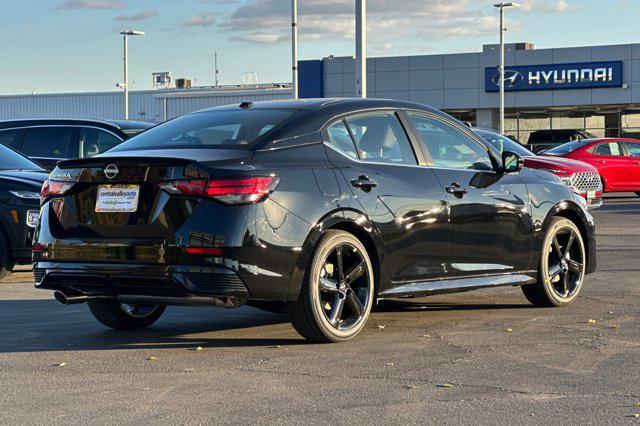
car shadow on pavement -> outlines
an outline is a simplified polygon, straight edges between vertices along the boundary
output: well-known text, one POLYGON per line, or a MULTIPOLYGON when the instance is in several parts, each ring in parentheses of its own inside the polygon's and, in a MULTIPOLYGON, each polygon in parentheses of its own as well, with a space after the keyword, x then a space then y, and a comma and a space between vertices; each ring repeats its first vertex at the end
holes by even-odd
POLYGON ((0 353, 15 352, 75 351, 90 350, 192 348, 201 347, 238 347, 290 345, 307 343, 301 338, 297 338, 294 329, 274 330, 269 327, 289 323, 285 315, 267 313, 253 308, 244 307, 233 310, 217 308, 187 308, 169 307, 165 315, 157 323, 145 330, 125 331, 111 330, 97 322, 90 313, 85 305, 63 306, 52 300, 0 300, 0 353))
MULTIPOLYGON (((269 313, 248 307, 232 309, 169 307, 164 315, 157 323, 145 330, 125 331, 111 330, 97 322, 90 313, 86 305, 63 306, 50 299, 33 300, 0 300, 0 353, 25 352, 142 349, 194 349, 198 347, 209 348, 286 346, 308 344, 305 340, 298 336, 288 322, 286 315, 269 313)), ((531 308, 529 304, 509 304, 499 303, 471 304, 444 302, 394 301, 386 301, 375 308, 378 314, 401 312, 496 310, 531 308)))
POLYGON ((526 308, 531 309, 535 307, 525 301, 521 304, 489 303, 465 303, 437 302, 414 300, 407 301, 403 300, 386 300, 379 303, 375 308, 375 312, 428 311, 471 311, 494 310, 522 309, 526 308))

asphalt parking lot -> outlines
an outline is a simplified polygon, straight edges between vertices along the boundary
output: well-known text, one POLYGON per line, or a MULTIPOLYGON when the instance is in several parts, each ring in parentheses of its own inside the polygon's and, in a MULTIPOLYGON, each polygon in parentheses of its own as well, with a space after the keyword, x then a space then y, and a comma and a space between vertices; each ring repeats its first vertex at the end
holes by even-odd
POLYGON ((563 309, 533 309, 517 289, 511 288, 444 296, 393 305, 373 314, 365 331, 351 343, 327 345, 306 344, 283 317, 249 308, 230 310, 199 308, 170 308, 156 325, 145 331, 124 334, 104 328, 93 319, 85 305, 65 307, 54 301, 50 293, 33 290, 29 271, 16 273, 0 285, 0 423, 199 423, 262 422, 311 423, 424 422, 455 423, 462 421, 484 423, 640 423, 640 398, 640 198, 632 195, 607 198, 605 207, 597 211, 599 271, 587 279, 586 288, 576 303, 563 309))

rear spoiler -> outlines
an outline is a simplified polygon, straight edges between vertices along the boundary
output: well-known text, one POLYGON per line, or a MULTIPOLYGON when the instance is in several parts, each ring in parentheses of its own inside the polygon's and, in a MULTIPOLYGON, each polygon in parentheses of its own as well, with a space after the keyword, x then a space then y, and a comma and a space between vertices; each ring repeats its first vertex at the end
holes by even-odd
POLYGON ((117 157, 113 156, 105 157, 95 157, 80 159, 65 160, 57 162, 57 167, 63 169, 85 168, 92 167, 105 167, 110 164, 146 166, 183 166, 194 162, 192 161, 194 160, 182 158, 152 157, 139 157, 129 156, 117 157))

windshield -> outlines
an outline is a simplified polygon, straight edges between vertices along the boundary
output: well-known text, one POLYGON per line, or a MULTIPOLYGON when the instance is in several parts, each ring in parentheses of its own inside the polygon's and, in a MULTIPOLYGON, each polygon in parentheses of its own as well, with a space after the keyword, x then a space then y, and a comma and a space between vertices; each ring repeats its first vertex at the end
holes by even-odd
POLYGON ((7 170, 22 170, 39 171, 44 169, 27 158, 13 150, 5 146, 0 144, 0 170, 6 171, 7 170))
POLYGON ((261 136, 266 133, 292 116, 295 111, 287 110, 247 109, 249 110, 232 110, 210 111, 185 115, 150 129, 128 140, 108 152, 110 153, 124 151, 159 149, 203 148, 246 149, 261 136))
POLYGON ((556 155, 560 156, 568 154, 579 148, 583 143, 582 141, 573 141, 558 146, 548 150, 543 153, 546 155, 556 155))
POLYGON ((525 148, 520 144, 506 137, 496 133, 487 131, 480 130, 476 130, 476 133, 489 143, 496 149, 501 153, 505 151, 509 151, 520 155, 525 157, 528 156, 536 156, 533 153, 525 148))

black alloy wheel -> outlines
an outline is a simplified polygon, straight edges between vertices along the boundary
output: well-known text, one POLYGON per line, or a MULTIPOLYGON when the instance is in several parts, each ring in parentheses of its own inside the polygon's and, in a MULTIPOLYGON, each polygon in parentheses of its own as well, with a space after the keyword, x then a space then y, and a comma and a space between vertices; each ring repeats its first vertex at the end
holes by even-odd
POLYGON ((578 296, 584 281, 586 266, 586 254, 584 242, 581 233, 574 223, 564 218, 554 218, 550 226, 545 239, 541 255, 538 282, 534 284, 523 286, 523 291, 528 300, 538 306, 561 306, 572 302, 578 296))
POLYGON ((374 277, 372 264, 365 248, 355 236, 343 231, 329 231, 320 239, 298 301, 287 305, 289 315, 294 326, 298 332, 308 339, 320 342, 336 342, 351 339, 361 331, 370 313, 374 297, 374 277))

